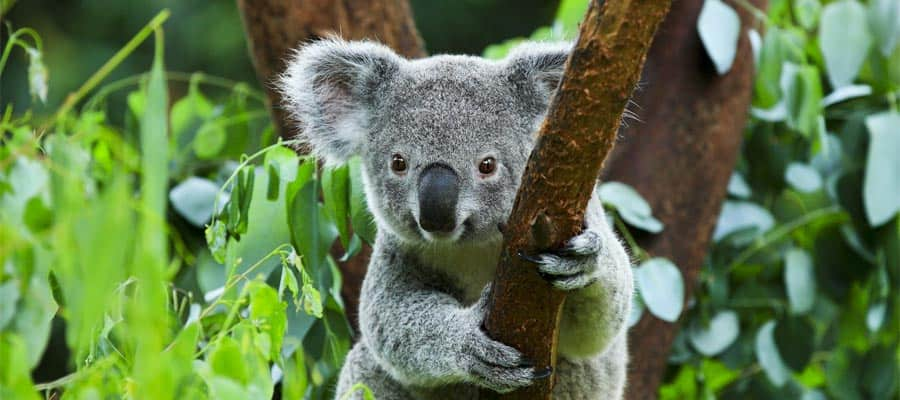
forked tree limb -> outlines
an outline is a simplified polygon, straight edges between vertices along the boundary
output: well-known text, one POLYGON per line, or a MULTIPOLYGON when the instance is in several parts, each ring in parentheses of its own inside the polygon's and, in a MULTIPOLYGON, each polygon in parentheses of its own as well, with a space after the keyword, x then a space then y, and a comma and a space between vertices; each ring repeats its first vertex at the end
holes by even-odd
POLYGON ((425 56, 424 47, 415 26, 407 0, 237 0, 257 75, 266 90, 275 128, 282 137, 294 136, 295 128, 284 111, 280 109, 281 99, 273 85, 276 75, 284 71, 290 50, 305 42, 330 35, 338 35, 347 40, 372 39, 389 46, 400 54, 410 58, 416 58, 425 56))
MULTIPOLYGON (((581 231, 586 207, 591 196, 604 160, 613 147, 623 113, 641 74, 642 66, 657 28, 669 10, 671 0, 610 0, 604 1, 592 0, 558 89, 542 126, 522 179, 517 198, 505 230, 503 250, 493 284, 485 326, 490 337, 519 349, 539 366, 555 367, 559 320, 565 296, 539 276, 534 265, 515 256, 520 252, 530 253, 558 246, 581 231)), ((485 389, 480 398, 533 399, 550 399, 554 380, 552 376, 524 389, 505 395, 497 395, 485 389)))

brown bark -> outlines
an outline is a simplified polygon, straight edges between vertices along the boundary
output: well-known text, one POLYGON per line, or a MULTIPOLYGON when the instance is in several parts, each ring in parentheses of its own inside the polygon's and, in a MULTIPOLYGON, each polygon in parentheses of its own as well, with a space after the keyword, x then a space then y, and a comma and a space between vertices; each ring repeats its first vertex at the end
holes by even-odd
MULTIPOLYGON (((485 328, 491 337, 516 348, 539 366, 555 367, 558 326, 564 293, 555 289, 538 275, 535 266, 516 256, 519 252, 530 253, 560 245, 565 240, 580 233, 585 209, 605 158, 613 146, 620 124, 621 116, 639 78, 644 60, 657 27, 666 15, 671 1, 663 0, 606 0, 601 7, 598 1, 591 2, 558 90, 553 100, 524 173, 518 195, 504 234, 503 250, 494 281, 485 328)), ((524 389, 502 396, 483 390, 481 398, 550 399, 554 380, 552 376, 524 389)))
MULTIPOLYGON (((665 224, 665 230, 659 234, 638 235, 638 243, 653 256, 667 257, 678 265, 683 275, 687 293, 692 294, 726 191, 726 187, 738 153, 752 94, 753 59, 747 35, 742 31, 736 58, 731 70, 725 76, 718 76, 707 56, 696 31, 696 21, 705 0, 681 0, 675 2, 648 57, 643 82, 644 89, 637 92, 634 101, 641 121, 631 123, 611 156, 603 178, 625 182, 636 188, 652 206, 655 216, 665 224)), ((647 314, 629 333, 631 358, 627 389, 627 399, 655 399, 666 368, 671 345, 679 327, 647 314)), ((736 7, 744 27, 754 26, 754 19, 743 7, 736 7)), ((756 7, 765 8, 765 0, 751 0, 756 7)))
MULTIPOLYGON (((281 99, 273 84, 276 76, 286 68, 285 62, 290 51, 302 43, 336 33, 346 39, 373 39, 385 44, 406 57, 415 58, 425 56, 424 47, 416 29, 407 0, 237 0, 257 76, 265 88, 268 98, 268 104, 274 125, 279 135, 286 138, 294 135, 294 125, 280 107, 281 99)), ((342 294, 348 319, 356 327, 359 292, 371 250, 368 245, 364 245, 360 254, 340 264, 343 279, 342 294)), ((337 244, 331 251, 337 260, 344 252, 337 244)))
POLYGON ((273 85, 275 77, 285 69, 285 61, 290 51, 302 43, 329 35, 336 34, 348 40, 371 39, 387 45, 402 55, 413 58, 425 56, 424 48, 414 24, 407 0, 237 0, 258 78, 265 88, 270 102, 270 109, 276 130, 283 137, 293 136, 293 125, 280 107, 281 100, 273 85))

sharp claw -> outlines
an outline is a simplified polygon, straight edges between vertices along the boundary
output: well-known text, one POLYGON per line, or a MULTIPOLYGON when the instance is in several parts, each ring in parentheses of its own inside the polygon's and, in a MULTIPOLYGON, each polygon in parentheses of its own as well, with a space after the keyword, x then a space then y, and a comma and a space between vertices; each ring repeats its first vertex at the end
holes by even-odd
POLYGON ((520 366, 526 368, 530 368, 535 366, 534 362, 528 359, 524 358, 520 361, 520 366))
POLYGON ((537 257, 525 254, 525 253, 521 250, 517 252, 517 256, 522 259, 529 262, 536 264, 540 264, 543 262, 542 259, 537 257))
POLYGON ((533 379, 545 379, 550 377, 552 373, 552 367, 547 367, 542 370, 535 370, 533 374, 533 379))

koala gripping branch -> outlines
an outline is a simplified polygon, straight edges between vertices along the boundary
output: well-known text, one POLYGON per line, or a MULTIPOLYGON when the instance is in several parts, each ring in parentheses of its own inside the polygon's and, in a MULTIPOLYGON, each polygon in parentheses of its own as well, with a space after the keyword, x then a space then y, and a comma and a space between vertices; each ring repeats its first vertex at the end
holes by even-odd
MULTIPOLYGON (((534 265, 516 256, 520 253, 530 254, 562 245, 567 239, 580 233, 586 208, 604 160, 613 146, 624 110, 641 74, 642 67, 656 30, 670 8, 671 0, 596 0, 591 2, 559 87, 540 130, 538 140, 528 162, 516 200, 504 233, 504 247, 493 284, 485 328, 491 337, 515 347, 540 366, 555 368, 558 325, 565 296, 540 277, 534 265)), ((526 399, 551 399, 555 374, 548 379, 540 380, 530 387, 504 395, 485 390, 479 398, 526 399)))

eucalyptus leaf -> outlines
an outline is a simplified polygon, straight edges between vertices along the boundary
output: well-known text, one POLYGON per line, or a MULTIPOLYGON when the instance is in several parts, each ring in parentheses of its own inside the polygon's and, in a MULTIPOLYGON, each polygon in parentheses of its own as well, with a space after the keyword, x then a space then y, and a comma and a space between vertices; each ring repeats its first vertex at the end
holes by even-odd
POLYGON ((817 170, 808 165, 796 162, 791 162, 785 172, 785 179, 792 187, 801 192, 809 193, 819 190, 823 184, 822 179, 817 170))
POLYGON ((740 172, 734 171, 729 180, 727 187, 728 194, 743 199, 747 198, 752 194, 752 190, 740 172))
POLYGON ((640 294, 648 310, 655 316, 667 322, 677 321, 683 309, 684 297, 684 283, 680 270, 669 260, 662 258, 652 258, 642 263, 636 268, 634 273, 640 294))
POLYGON ((645 308, 643 301, 641 299, 639 294, 632 295, 632 304, 631 306, 627 324, 628 328, 630 328, 637 324, 643 316, 645 308))
POLYGON ((819 15, 821 12, 822 6, 819 0, 796 0, 792 2, 794 16, 799 24, 804 28, 808 30, 814 28, 818 21, 819 15))
POLYGON ((822 99, 822 106, 826 107, 848 100, 856 98, 868 96, 872 94, 872 88, 868 85, 846 85, 838 88, 822 99))
POLYGON ((883 56, 888 57, 895 49, 900 38, 900 3, 896 0, 870 0, 868 3, 869 7, 868 11, 869 25, 875 40, 878 48, 883 56))
POLYGON ((900 209, 900 155, 900 113, 891 112, 869 115, 866 119, 866 125, 870 135, 870 140, 865 171, 863 195, 866 216, 871 226, 881 226, 895 217, 900 209))
POLYGON ((779 354, 774 337, 775 321, 770 320, 763 325, 757 332, 755 343, 755 350, 757 359, 765 374, 771 383, 777 387, 781 387, 790 379, 791 373, 779 354))
POLYGON ((822 91, 818 69, 812 66, 802 66, 787 62, 783 68, 782 83, 782 88, 786 110, 786 119, 788 126, 810 138, 817 130, 819 119, 821 115, 822 91))
POLYGON ((702 354, 708 357, 714 356, 722 352, 736 340, 740 332, 739 318, 736 312, 729 310, 725 310, 717 313, 710 320, 708 325, 704 326, 700 320, 694 320, 690 326, 688 332, 688 338, 695 349, 702 354))
POLYGON ((803 314, 809 312, 812 308, 814 304, 816 296, 816 284, 815 275, 813 269, 812 259, 809 254, 801 249, 794 248, 788 251, 785 257, 784 282, 792 313, 803 314))
POLYGON ((712 238, 717 241, 736 231, 748 228, 755 228, 758 233, 763 233, 771 229, 775 222, 774 218, 770 212, 757 204, 746 201, 726 201, 723 206, 712 238))
POLYGON ((829 79, 833 88, 838 88, 852 83, 860 70, 872 45, 872 38, 867 21, 867 12, 863 5, 855 0, 841 0, 826 5, 822 13, 818 36, 829 79))
MULTIPOLYGON (((202 227, 209 221, 213 214, 219 187, 214 183, 207 179, 196 177, 190 177, 171 189, 169 193, 169 199, 175 211, 195 226, 202 227)), ((221 204, 226 202, 228 198, 220 199, 221 204)))
POLYGON ((886 314, 887 308, 887 303, 882 301, 872 304, 868 309, 866 315, 866 326, 871 332, 875 332, 879 330, 882 326, 884 322, 886 314))
POLYGON ((802 371, 810 361, 816 345, 815 340, 815 331, 813 326, 805 317, 797 316, 788 316, 778 321, 773 332, 773 337, 778 348, 778 352, 787 367, 794 371, 802 371))
POLYGON ((741 22, 737 13, 732 7, 720 0, 705 0, 704 4, 697 21, 697 29, 702 42, 719 75, 723 75, 729 71, 735 59, 741 26, 741 22))

